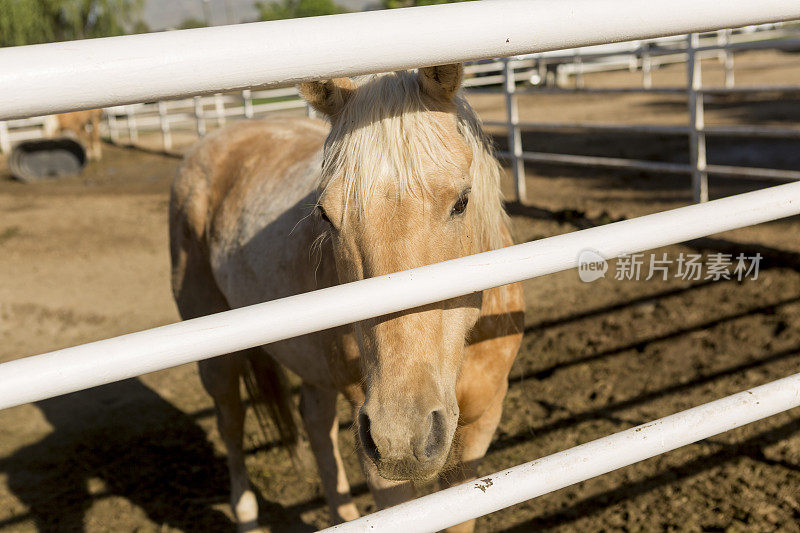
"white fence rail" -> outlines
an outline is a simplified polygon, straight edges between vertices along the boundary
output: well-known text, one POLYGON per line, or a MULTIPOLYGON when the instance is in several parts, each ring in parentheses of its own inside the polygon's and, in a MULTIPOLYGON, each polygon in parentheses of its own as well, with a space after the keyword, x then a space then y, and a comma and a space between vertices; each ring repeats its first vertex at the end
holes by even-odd
POLYGON ((790 409, 800 406, 800 373, 693 408, 542 458, 483 477, 473 482, 460 485, 324 530, 328 532, 373 532, 400 533, 434 531, 499 510, 609 472, 790 409))
MULTIPOLYGON (((722 11, 715 0, 658 0, 634 5, 624 0, 541 0, 529 2, 483 2, 169 33, 0 50, 0 69, 5 78, 0 90, 0 118, 11 118, 268 85, 522 53, 800 18, 800 4, 795 0, 729 0, 722 11)), ((150 330, 0 364, 0 408, 6 408, 222 354, 575 267, 580 251, 590 247, 607 259, 800 213, 800 183, 792 183, 415 269, 312 292, 150 330)), ((403 531, 436 529, 496 509, 798 405, 798 376, 792 377, 663 419, 638 432, 631 430, 489 477, 509 490, 478 493, 471 483, 408 505, 381 525, 397 527, 396 516, 409 507, 424 516, 446 515, 441 505, 457 505, 471 491, 469 516, 450 515, 450 520, 404 522, 403 531), (634 431, 655 438, 630 438, 634 431), (552 476, 564 477, 562 483, 551 481, 552 476)), ((374 528, 376 519, 367 517, 365 528, 374 528)))
MULTIPOLYGON (((800 179, 800 171, 707 164, 705 157, 706 136, 800 138, 800 128, 750 125, 724 126, 705 125, 703 95, 709 93, 800 92, 800 85, 773 87, 735 87, 734 52, 758 49, 800 48, 800 29, 773 23, 734 30, 727 29, 695 37, 695 45, 690 47, 690 36, 675 36, 532 54, 507 59, 471 63, 466 66, 464 85, 468 90, 486 92, 485 85, 501 85, 505 94, 506 122, 488 121, 486 125, 507 127, 509 150, 499 154, 510 159, 518 198, 525 200, 525 162, 549 163, 686 174, 692 175, 694 201, 706 201, 708 197, 708 175, 719 175, 738 178, 756 178, 781 181, 800 179), (643 92, 687 95, 687 104, 692 118, 686 127, 648 125, 520 122, 516 94, 554 93, 614 93, 643 92), (521 133, 528 130, 664 134, 689 136, 690 160, 685 163, 667 163, 618 158, 523 151, 521 133), (584 73, 620 69, 639 69, 642 73, 642 88, 584 88, 584 73), (652 71, 660 65, 686 61, 688 74, 686 88, 652 86, 652 71), (698 58, 719 58, 725 69, 725 87, 704 87, 698 58), (516 87, 519 81, 541 84, 534 88, 516 87), (575 89, 565 88, 570 76, 575 76, 575 89)), ((105 111, 104 134, 115 143, 138 144, 143 133, 159 133, 164 151, 174 150, 173 133, 204 135, 210 127, 223 126, 228 118, 251 118, 305 107, 294 87, 256 91, 245 90, 239 93, 112 107, 105 111)), ((45 118, 38 117, 0 122, 0 152, 9 152, 14 143, 45 136, 45 118)), ((181 145, 186 146, 193 138, 184 136, 181 145)))
POLYGON ((665 0, 632 3, 626 0, 538 0, 532 1, 500 0, 489 2, 475 2, 258 23, 0 49, 0 72, 5 73, 0 89, 0 119, 15 118, 253 88, 293 84, 303 80, 362 74, 608 43, 800 19, 800 3, 793 0, 727 0, 724 10, 711 0, 665 0))
POLYGON ((220 127, 225 125, 228 119, 248 119, 260 117, 273 113, 308 108, 299 97, 297 89, 289 88, 255 91, 245 90, 238 94, 218 94, 211 96, 199 96, 188 99, 163 101, 155 103, 112 107, 105 110, 106 119, 105 133, 115 143, 137 144, 140 133, 149 133, 158 132, 161 136, 161 147, 166 151, 173 150, 172 132, 189 133, 201 137, 212 127, 220 127))
POLYGON ((591 248, 607 259, 780 218, 800 213, 800 183, 792 183, 541 240, 405 271, 328 288, 114 338, 0 364, 0 409, 31 402, 196 361, 443 300, 575 267, 581 250, 591 248))

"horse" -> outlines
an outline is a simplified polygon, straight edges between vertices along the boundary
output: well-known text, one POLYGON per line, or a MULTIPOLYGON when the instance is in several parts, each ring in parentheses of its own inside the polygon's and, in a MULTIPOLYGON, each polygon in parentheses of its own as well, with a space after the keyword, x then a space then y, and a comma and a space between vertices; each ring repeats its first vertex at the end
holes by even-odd
MULTIPOLYGON (((457 64, 359 77, 303 83, 299 87, 302 97, 327 120, 289 117, 240 122, 210 134, 188 151, 172 185, 169 217, 173 293, 181 314, 186 319, 512 245, 500 187, 501 169, 476 115, 459 92, 463 69, 457 64)), ((227 448, 233 511, 240 531, 257 530, 258 506, 245 469, 242 445, 244 407, 240 395, 240 378, 266 402, 287 443, 298 443, 284 366, 300 377, 300 410, 334 524, 359 517, 338 450, 336 400, 341 393, 352 408, 359 457, 375 502, 381 509, 415 497, 415 488, 427 483, 445 487, 474 479, 500 419, 510 369, 521 343, 524 307, 521 285, 511 284, 200 362, 200 379, 215 403, 219 432, 227 448)), ((450 528, 454 531, 472 531, 475 520, 450 528)))
POLYGON ((45 137, 53 137, 60 133, 64 133, 75 138, 85 147, 87 155, 90 160, 100 160, 102 156, 102 144, 100 138, 100 122, 102 110, 98 109, 89 110, 66 113, 48 116, 45 122, 45 137))

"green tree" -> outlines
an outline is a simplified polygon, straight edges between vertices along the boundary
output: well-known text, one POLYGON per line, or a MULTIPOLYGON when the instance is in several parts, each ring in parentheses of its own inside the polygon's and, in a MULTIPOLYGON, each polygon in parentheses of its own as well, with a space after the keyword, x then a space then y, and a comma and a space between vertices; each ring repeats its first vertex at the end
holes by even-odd
POLYGON ((0 0, 0 46, 12 46, 98 37, 111 36, 148 31, 147 25, 142 21, 143 0, 0 0))
POLYGON ((256 2, 255 6, 258 10, 260 15, 260 19, 265 21, 336 14, 345 12, 346 11, 332 0, 278 0, 280 1, 260 2, 256 2))
POLYGON ((205 21, 194 17, 190 17, 185 19, 178 25, 178 29, 188 29, 206 27, 209 25, 205 21))
POLYGON ((383 7, 388 9, 420 6, 441 4, 457 2, 468 1, 470 0, 382 0, 383 7))

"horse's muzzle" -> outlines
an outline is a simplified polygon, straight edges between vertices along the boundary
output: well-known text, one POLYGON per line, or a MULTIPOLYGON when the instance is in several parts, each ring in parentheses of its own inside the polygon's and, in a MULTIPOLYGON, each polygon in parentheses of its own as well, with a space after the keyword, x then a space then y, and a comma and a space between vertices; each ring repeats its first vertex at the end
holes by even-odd
POLYGON ((373 461, 382 477, 393 480, 425 480, 434 477, 443 467, 447 459, 455 428, 458 414, 448 414, 444 408, 430 410, 424 417, 405 416, 399 417, 380 416, 373 419, 369 414, 369 410, 365 404, 360 411, 358 419, 359 436, 364 453, 373 461))

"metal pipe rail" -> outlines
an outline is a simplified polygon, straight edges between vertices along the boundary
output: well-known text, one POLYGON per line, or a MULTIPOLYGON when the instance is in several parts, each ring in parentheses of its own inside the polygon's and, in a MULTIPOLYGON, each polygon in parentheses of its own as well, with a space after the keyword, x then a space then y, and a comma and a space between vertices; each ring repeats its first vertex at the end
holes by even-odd
MULTIPOLYGON (((555 87, 522 87, 516 89, 517 94, 526 95, 551 94, 624 94, 629 93, 676 94, 685 95, 688 90, 684 87, 598 87, 577 88, 555 87)), ((783 93, 800 93, 800 85, 772 85, 770 86, 711 87, 703 87, 702 92, 710 94, 764 93, 768 92, 783 93)), ((501 90, 497 88, 469 87, 467 93, 486 94, 501 94, 501 90)))
MULTIPOLYGON (((535 152, 522 152, 519 157, 523 160, 532 162, 543 163, 622 169, 675 174, 690 174, 694 169, 691 164, 675 163, 596 156, 535 152)), ((709 174, 726 176, 734 178, 755 178, 781 182, 790 181, 800 181, 800 171, 776 169, 768 169, 756 167, 741 167, 721 165, 706 165, 705 172, 709 174)), ((499 151, 496 156, 511 160, 511 154, 507 151, 499 151)))
POLYGON ((626 0, 533 0, 527 1, 501 0, 490 2, 473 2, 205 28, 0 49, 0 72, 4 73, 0 90, 0 120, 259 87, 294 84, 301 81, 403 69, 664 36, 800 18, 800 3, 795 0, 728 0, 722 10, 716 0, 656 0, 633 3, 626 0))
MULTIPOLYGON (((568 131, 574 131, 578 130, 587 132, 614 133, 651 133, 669 135, 683 135, 688 133, 688 126, 657 125, 643 124, 639 125, 635 124, 620 124, 586 123, 581 122, 567 123, 525 122, 520 122, 516 124, 520 130, 529 131, 559 132, 568 131)), ((503 121, 483 121, 483 125, 487 127, 506 127, 507 123, 503 121)))
MULTIPOLYGON (((680 35, 670 37, 633 41, 629 43, 620 43, 587 47, 580 50, 581 58, 598 58, 622 56, 641 53, 643 46, 649 45, 648 53, 651 57, 655 58, 667 55, 686 54, 685 40, 680 35)), ((771 31, 755 33, 742 40, 742 35, 733 35, 727 43, 716 43, 712 45, 701 45, 696 51, 701 52, 714 52, 719 50, 734 49, 741 51, 746 51, 751 47, 755 49, 773 48, 780 49, 796 49, 800 44, 800 39, 793 38, 797 33, 784 30, 778 31, 771 31)), ((564 49, 556 51, 528 54, 517 57, 521 60, 572 60, 575 55, 575 49, 564 49)), ((714 35, 701 35, 701 42, 716 39, 714 35)))
MULTIPOLYGON (((569 123, 527 122, 520 122, 516 124, 520 130, 554 132, 579 130, 589 132, 612 133, 647 133, 667 135, 686 135, 690 129, 686 126, 659 125, 649 124, 623 124, 585 123, 579 122, 569 123)), ((707 135, 733 137, 800 138, 800 128, 789 128, 773 126, 726 125, 716 125, 712 126, 706 126, 702 129, 707 135)), ((508 123, 501 121, 484 121, 483 125, 489 127, 506 127, 508 123)))
POLYGON ((745 51, 769 49, 784 50, 797 50, 800 46, 800 39, 793 39, 770 40, 758 41, 752 41, 732 43, 721 45, 701 46, 696 49, 696 52, 705 52, 721 50, 740 51, 745 51))
POLYGON ((710 126, 706 125, 703 130, 707 135, 727 137, 753 137, 776 138, 800 138, 800 128, 789 128, 774 126, 727 125, 714 125, 710 126))
MULTIPOLYGON (((618 68, 630 68, 641 63, 645 86, 650 87, 650 72, 653 66, 687 61, 687 51, 684 37, 675 36, 621 43, 617 43, 516 56, 515 60, 538 61, 540 72, 543 65, 560 64, 558 72, 560 76, 576 75, 578 82, 583 74, 596 71, 614 70, 618 68), (587 59, 596 61, 589 64, 584 63, 587 59)), ((800 39, 792 38, 798 35, 797 32, 782 28, 751 33, 735 34, 730 29, 701 35, 700 40, 701 45, 695 52, 699 58, 718 58, 725 63, 726 75, 726 86, 732 86, 732 52, 773 48, 788 50, 795 49, 800 43, 800 39), (712 45, 703 44, 708 41, 716 43, 712 45)))
POLYGON ((0 364, 0 409, 36 401, 216 356, 451 298, 576 267, 580 252, 590 247, 607 259, 789 216, 800 214, 800 183, 792 183, 637 218, 387 275, 328 288, 135 333, 0 364))
POLYGON ((463 484, 324 530, 328 532, 388 532, 407 533, 439 530, 566 487, 770 416, 800 406, 800 373, 708 403, 542 458, 463 484))

